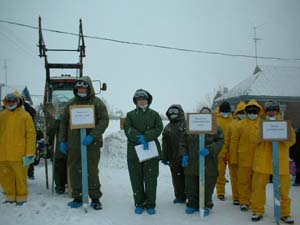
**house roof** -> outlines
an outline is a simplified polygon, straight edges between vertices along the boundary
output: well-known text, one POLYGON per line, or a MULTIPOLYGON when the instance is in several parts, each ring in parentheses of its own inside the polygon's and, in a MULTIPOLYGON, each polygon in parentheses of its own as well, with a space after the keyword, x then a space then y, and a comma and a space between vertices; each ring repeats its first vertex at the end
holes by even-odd
POLYGON ((216 99, 216 102, 234 98, 239 98, 243 96, 249 99, 250 97, 257 98, 258 96, 262 96, 266 98, 272 98, 276 97, 283 98, 300 98, 300 86, 299 88, 300 80, 300 67, 290 67, 268 66, 259 66, 259 68, 255 74, 251 75, 244 80, 239 83, 231 89, 226 93, 216 99))

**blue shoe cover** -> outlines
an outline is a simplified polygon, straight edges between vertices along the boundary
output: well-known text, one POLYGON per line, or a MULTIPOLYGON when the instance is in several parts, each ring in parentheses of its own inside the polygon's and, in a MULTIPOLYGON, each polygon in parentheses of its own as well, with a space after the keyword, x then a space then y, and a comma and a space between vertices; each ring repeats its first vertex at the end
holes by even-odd
POLYGON ((144 210, 144 208, 140 207, 136 207, 134 212, 136 213, 134 214, 142 214, 144 210))
POLYGON ((27 202, 25 201, 19 201, 21 202, 16 202, 17 207, 18 206, 21 206, 25 203, 27 202))
POLYGON ((70 208, 78 208, 82 206, 84 204, 81 202, 72 201, 67 204, 70 208))
POLYGON ((153 208, 149 208, 148 207, 147 212, 149 215, 153 215, 156 214, 156 210, 153 208))
POLYGON ((200 210, 195 208, 190 207, 186 207, 185 212, 188 214, 194 214, 192 213, 196 212, 200 210))
POLYGON ((208 208, 204 208, 204 216, 208 216, 210 213, 210 209, 208 208))

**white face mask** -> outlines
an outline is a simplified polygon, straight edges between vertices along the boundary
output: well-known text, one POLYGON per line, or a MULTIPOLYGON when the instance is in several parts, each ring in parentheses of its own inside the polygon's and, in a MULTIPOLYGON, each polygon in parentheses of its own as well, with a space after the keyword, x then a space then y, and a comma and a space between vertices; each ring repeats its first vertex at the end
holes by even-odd
POLYGON ((171 114, 170 117, 170 119, 174 119, 178 118, 178 115, 176 114, 171 114))
POLYGON ((87 93, 77 93, 78 96, 82 98, 87 96, 87 93))
POLYGON ((11 111, 15 110, 17 107, 17 105, 7 105, 7 108, 11 111))
POLYGON ((138 105, 138 107, 144 110, 145 109, 148 107, 148 104, 144 104, 146 105, 138 105))
POLYGON ((269 120, 276 120, 276 116, 266 116, 266 119, 269 120))
POLYGON ((221 112, 222 117, 224 118, 228 118, 230 114, 229 112, 224 113, 226 112, 221 112))
POLYGON ((251 120, 256 120, 258 116, 258 114, 247 114, 248 118, 251 120))
POLYGON ((237 114, 237 117, 241 120, 245 118, 246 117, 245 114, 237 114))

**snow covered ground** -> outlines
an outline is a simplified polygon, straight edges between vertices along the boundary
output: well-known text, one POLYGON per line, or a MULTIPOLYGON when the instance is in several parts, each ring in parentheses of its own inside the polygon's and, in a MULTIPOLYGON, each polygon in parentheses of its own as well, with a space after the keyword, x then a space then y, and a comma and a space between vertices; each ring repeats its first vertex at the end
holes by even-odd
MULTIPOLYGON (((90 208, 87 214, 83 212, 83 208, 75 209, 70 209, 66 204, 72 199, 66 194, 62 195, 52 194, 51 189, 51 165, 49 165, 50 190, 45 189, 45 171, 43 161, 35 169, 35 180, 29 180, 29 191, 30 189, 29 201, 21 207, 9 204, 0 204, 0 225, 13 225, 17 224, 26 225, 70 225, 74 224, 79 225, 157 225, 163 224, 168 225, 199 225, 203 224, 212 225, 242 225, 254 224, 251 220, 251 211, 247 212, 241 212, 237 206, 233 206, 231 196, 230 183, 226 184, 226 201, 220 202, 214 195, 214 202, 215 206, 211 214, 202 220, 199 214, 189 215, 185 214, 185 205, 172 203, 173 197, 173 190, 169 168, 160 163, 160 173, 158 181, 157 198, 157 214, 151 216, 146 213, 139 215, 135 215, 132 194, 126 162, 126 139, 123 131, 119 131, 119 121, 112 121, 106 134, 105 143, 102 153, 100 167, 100 174, 103 196, 101 200, 103 204, 103 210, 97 211, 90 208)), ((273 213, 273 190, 270 183, 268 187, 266 212, 264 218, 257 224, 264 225, 274 224, 273 213)), ((292 212, 295 220, 295 224, 300 224, 300 187, 292 187, 291 191, 292 205, 292 212)), ((4 196, 1 191, 0 198, 0 202, 4 202, 4 196)))

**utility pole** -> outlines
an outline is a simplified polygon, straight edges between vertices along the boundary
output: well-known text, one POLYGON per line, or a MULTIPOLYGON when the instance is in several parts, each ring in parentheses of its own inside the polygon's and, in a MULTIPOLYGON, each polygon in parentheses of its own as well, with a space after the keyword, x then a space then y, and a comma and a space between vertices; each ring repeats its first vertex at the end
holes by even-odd
POLYGON ((5 85, 7 85, 7 70, 8 68, 7 63, 7 59, 2 60, 4 61, 4 68, 3 66, 5 73, 5 85))
POLYGON ((257 41, 262 40, 256 36, 256 31, 257 27, 255 26, 253 27, 254 31, 254 38, 253 38, 255 45, 255 53, 256 67, 258 66, 257 57, 257 41))

